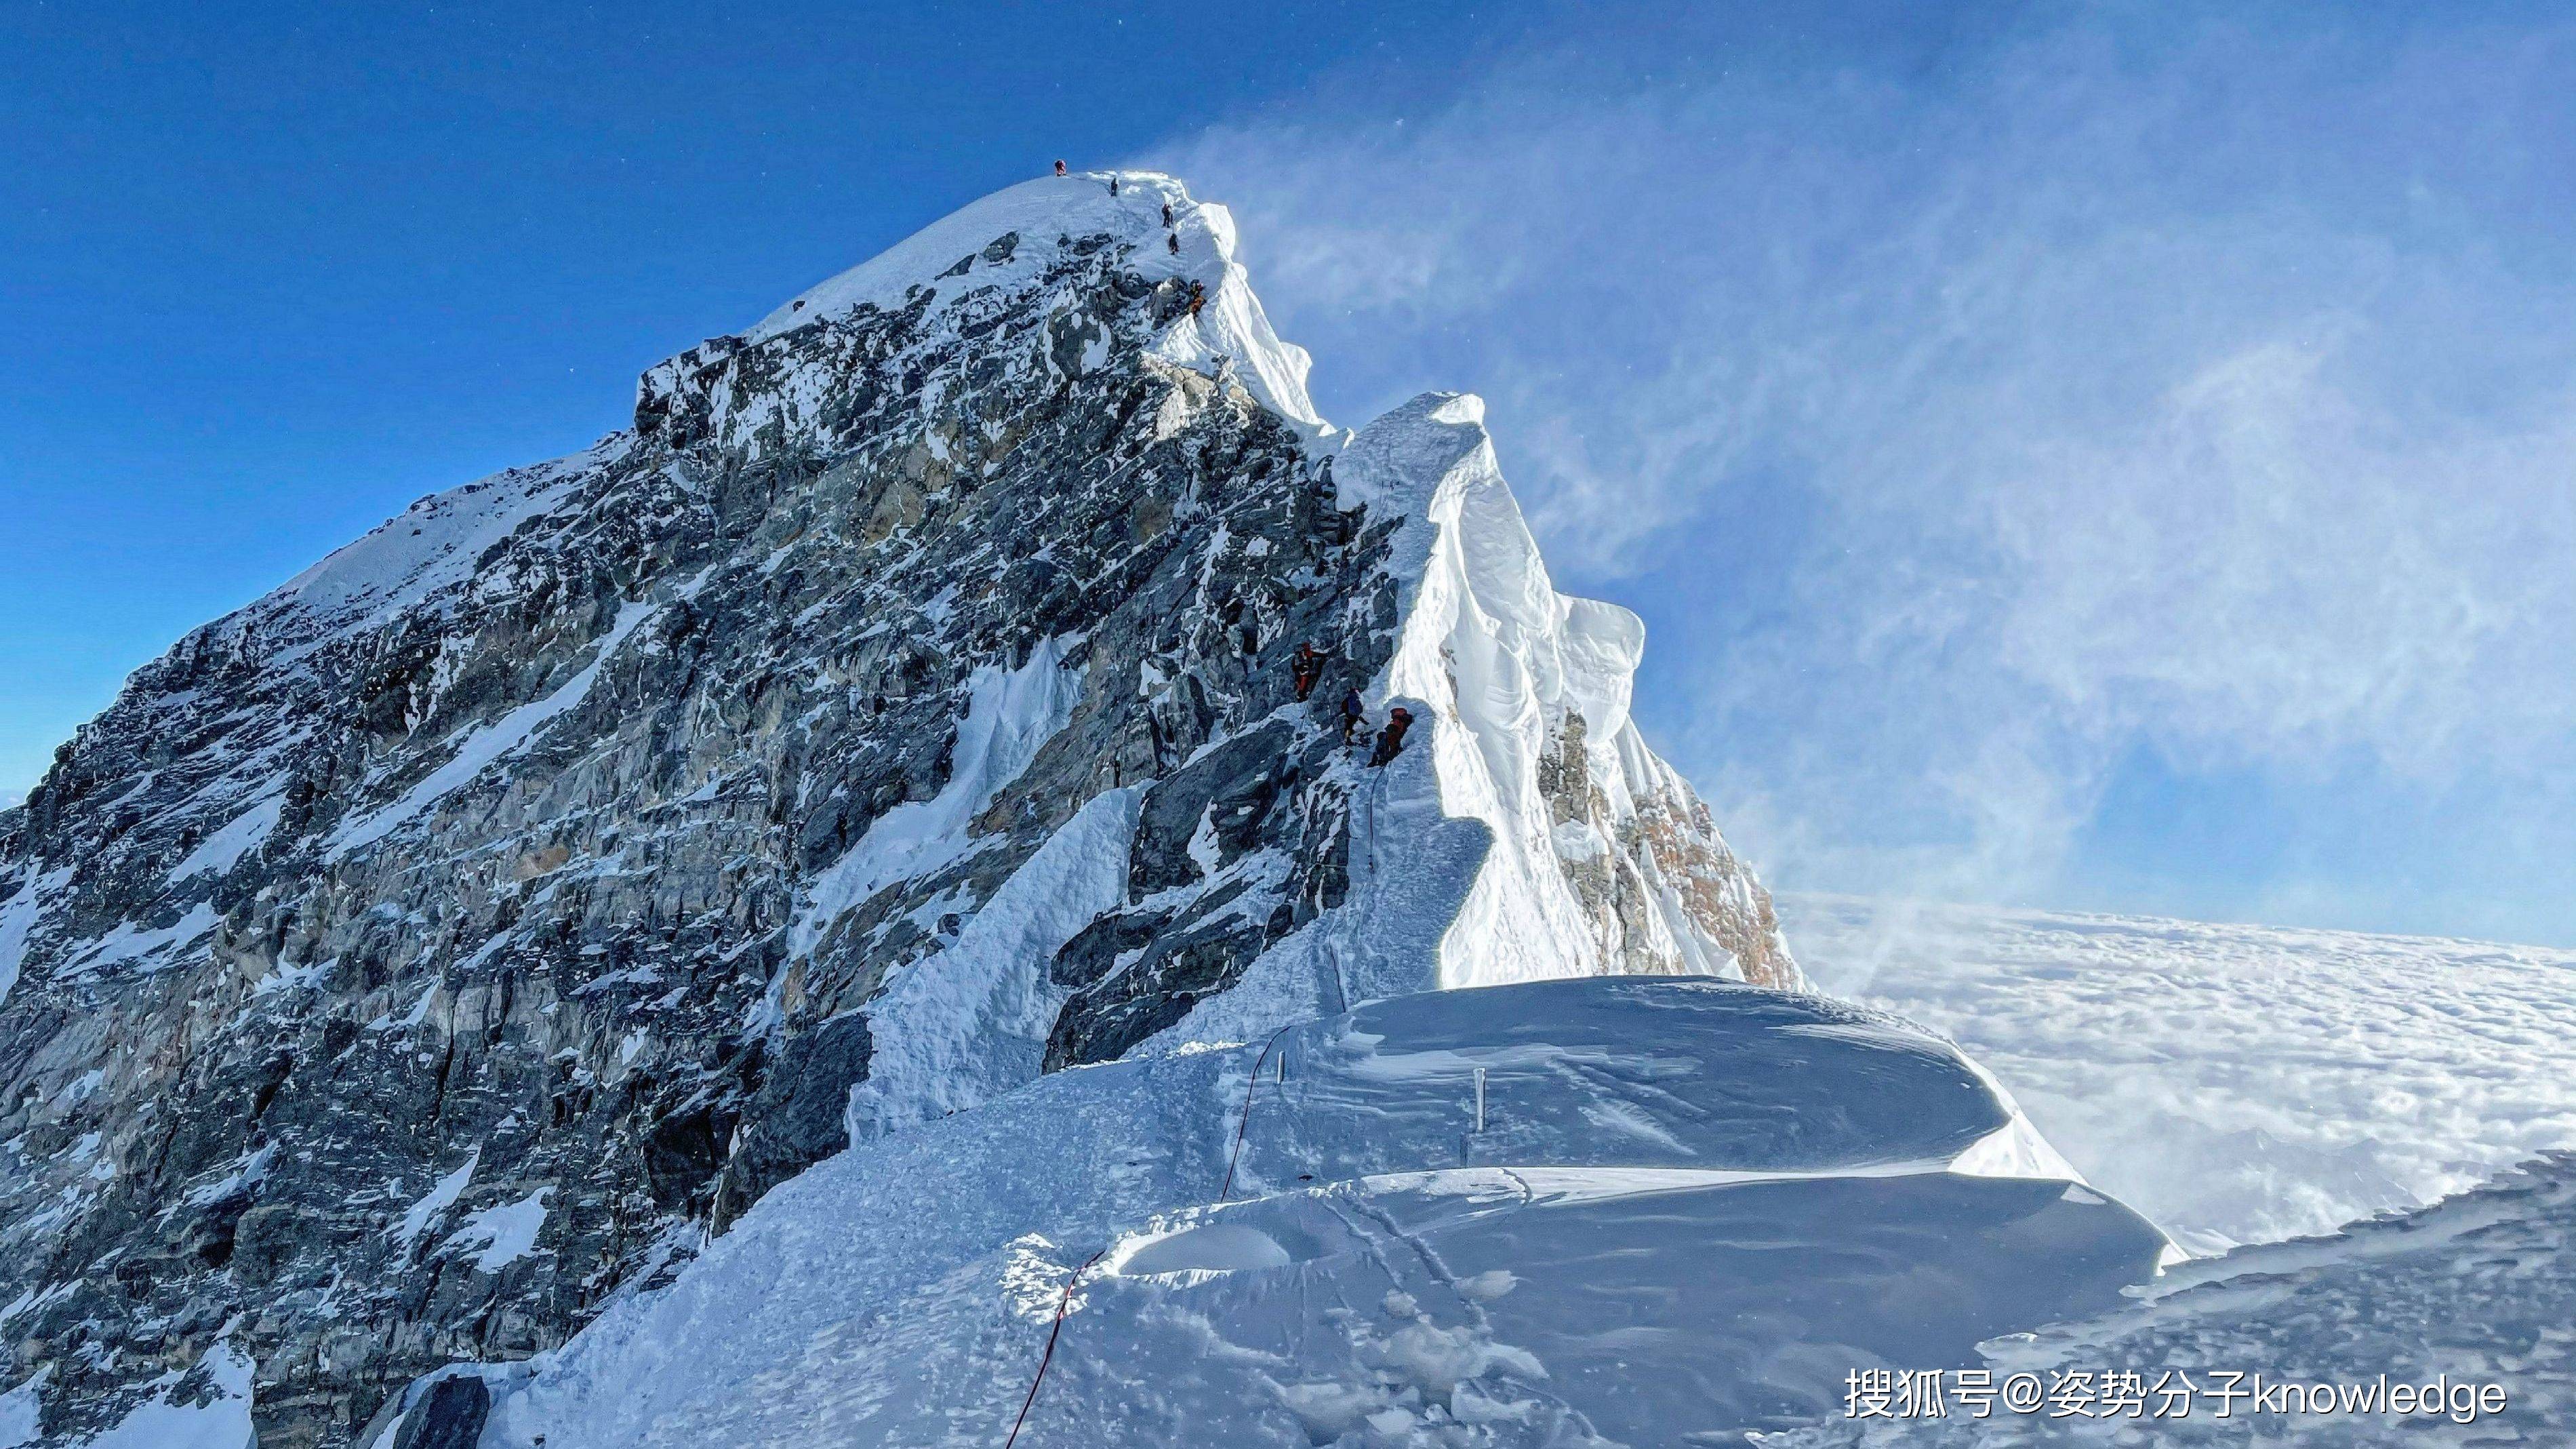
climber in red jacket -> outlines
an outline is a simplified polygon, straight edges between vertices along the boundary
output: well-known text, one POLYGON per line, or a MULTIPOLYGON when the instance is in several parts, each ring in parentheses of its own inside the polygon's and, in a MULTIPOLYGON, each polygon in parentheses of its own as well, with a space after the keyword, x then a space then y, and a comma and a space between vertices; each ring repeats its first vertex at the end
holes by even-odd
POLYGON ((1380 732, 1369 763, 1374 767, 1383 767, 1400 753, 1404 736, 1413 720, 1409 711, 1400 706, 1392 709, 1387 723, 1380 732))
POLYGON ((1292 672, 1296 699, 1300 702, 1306 701, 1319 679, 1328 657, 1310 641, 1300 643, 1292 658, 1292 672))

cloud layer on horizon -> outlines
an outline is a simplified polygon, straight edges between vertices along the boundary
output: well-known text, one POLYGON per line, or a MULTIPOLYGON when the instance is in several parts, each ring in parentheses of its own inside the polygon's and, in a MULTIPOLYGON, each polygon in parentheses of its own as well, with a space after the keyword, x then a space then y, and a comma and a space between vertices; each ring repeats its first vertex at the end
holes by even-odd
POLYGON ((1758 34, 1729 20, 1641 34, 1633 54, 1534 43, 1485 55, 1428 99, 1393 73, 1354 78, 1301 109, 1239 118, 1151 157, 1234 207, 1281 331, 1313 348, 1326 411, 1355 421, 1430 385, 1483 391, 1509 468, 1565 586, 1631 602, 1658 627, 1640 713, 1774 880, 1791 886, 2235 914, 2371 927, 2576 938, 2576 346, 2576 262, 2562 220, 2576 201, 2576 105, 2556 82, 2576 59, 2576 26, 2465 7, 2430 25, 2325 8, 2246 20, 2218 10, 2059 9, 1976 33, 1923 29, 1910 9, 1840 12, 1840 28, 1758 34))

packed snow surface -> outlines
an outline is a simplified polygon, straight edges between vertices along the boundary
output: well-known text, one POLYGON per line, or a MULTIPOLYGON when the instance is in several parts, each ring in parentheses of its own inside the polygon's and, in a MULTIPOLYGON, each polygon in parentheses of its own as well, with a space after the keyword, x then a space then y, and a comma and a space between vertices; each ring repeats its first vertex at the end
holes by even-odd
POLYGON ((1879 1013, 1719 982, 1593 978, 1402 997, 1280 1032, 1270 1042, 1191 1050, 1057 1073, 978 1107, 865 1141, 775 1190, 663 1290, 620 1302, 568 1346, 529 1365, 488 1371, 502 1392, 485 1445, 993 1445, 1010 1430, 1070 1274, 1098 1255, 1079 1287, 1023 1445, 1674 1443, 1674 1429, 1796 1422, 1821 1410, 1853 1364, 1971 1361, 1978 1338, 2102 1308, 2152 1273, 2164 1241, 2141 1219, 2076 1183, 1954 1171, 1982 1145, 2021 1131, 2011 1107, 1950 1049, 1879 1013), (1485 1128, 1475 1131, 1475 1075, 1485 1073, 1485 1128))
POLYGON ((2427 1445, 2563 1445, 2576 1441, 2576 1154, 2555 1153, 2430 1208, 2358 1224, 2331 1236, 2244 1248, 2170 1273, 2140 1303, 2035 1335, 1988 1346, 1993 1375, 2029 1374, 2053 1391, 2043 1412, 1972 1419, 1954 1405, 1946 1420, 1889 1416, 1829 1423, 1764 1441, 1774 1449, 1933 1449, 1937 1446, 2290 1444, 2336 1448, 2427 1445), (2106 1376, 2115 1372, 2167 1387, 2138 1406, 2105 1395, 2106 1376), (2429 1412, 2389 1398, 2389 1385, 2430 1386, 2440 1389, 2429 1412), (2456 1385, 2501 1390, 2502 1408, 2462 1395, 2456 1385), (2259 1404, 2251 1396, 2256 1372, 2273 1388, 2259 1404))
POLYGON ((2006 1083, 2043 1134, 2096 1184, 2146 1214, 2196 1253, 2325 1232, 2381 1212, 2414 1208, 2468 1188, 2541 1151, 2576 1146, 2576 952, 2464 941, 1784 895, 1780 909, 1802 963, 1823 987, 1945 1032, 2006 1083))

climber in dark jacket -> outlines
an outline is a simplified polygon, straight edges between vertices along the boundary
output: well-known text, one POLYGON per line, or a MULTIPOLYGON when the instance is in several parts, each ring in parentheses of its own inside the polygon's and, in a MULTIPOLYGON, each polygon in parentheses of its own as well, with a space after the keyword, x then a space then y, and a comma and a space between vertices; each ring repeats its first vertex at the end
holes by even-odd
POLYGON ((1353 744, 1357 735, 1363 730, 1365 724, 1364 703, 1361 693, 1355 686, 1347 690, 1341 702, 1342 720, 1342 741, 1345 746, 1353 744))
POLYGON ((1180 251, 1180 245, 1176 232, 1167 237, 1169 251, 1174 255, 1178 255, 1180 251))
POLYGON ((1113 197, 1120 195, 1120 182, 1118 176, 1113 174, 1109 182, 1109 194, 1113 197))
POLYGON ((1379 734, 1370 761, 1371 766, 1384 766, 1400 753, 1404 736, 1413 718, 1405 708, 1397 707, 1391 711, 1388 721, 1379 734))
POLYGON ((1309 640, 1299 645, 1292 659, 1292 672, 1296 699, 1300 702, 1306 701, 1319 680, 1327 657, 1309 640))
POLYGON ((1060 159, 1054 162, 1054 176, 1063 177, 1067 175, 1067 169, 1066 162, 1060 159))
POLYGON ((1162 222, 1167 228, 1173 225, 1173 212, 1169 202, 1162 203, 1161 214, 1162 222))

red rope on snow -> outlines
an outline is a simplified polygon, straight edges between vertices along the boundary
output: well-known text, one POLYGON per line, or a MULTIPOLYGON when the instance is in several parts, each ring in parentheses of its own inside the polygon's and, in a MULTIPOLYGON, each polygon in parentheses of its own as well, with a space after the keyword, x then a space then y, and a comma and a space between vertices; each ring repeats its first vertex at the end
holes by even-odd
POLYGON ((1005 1449, 1014 1446, 1050 1364, 1073 1291, 1082 1277, 1108 1249, 1104 1246, 1081 1264, 1070 1277, 1060 1301, 1037 1371, 1007 1440, 1005 1449))
POLYGON ((1253 1066, 1247 1085, 1247 1091, 1229 1161, 1217 1201, 1221 1203, 1227 1200, 1245 1138, 1250 1110, 1260 1077, 1260 1070, 1276 1040, 1289 1028, 1282 1026, 1264 1045, 1253 1066))

